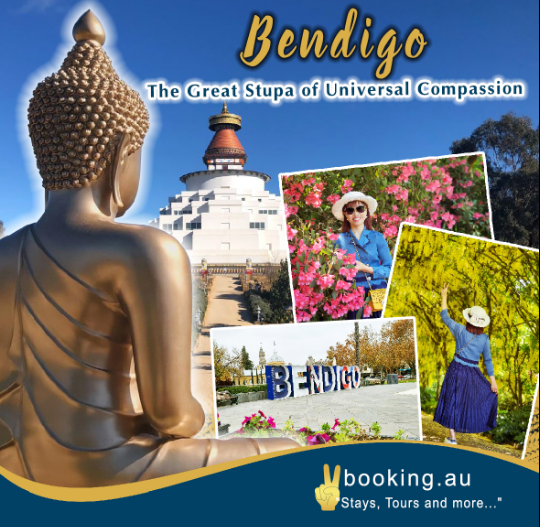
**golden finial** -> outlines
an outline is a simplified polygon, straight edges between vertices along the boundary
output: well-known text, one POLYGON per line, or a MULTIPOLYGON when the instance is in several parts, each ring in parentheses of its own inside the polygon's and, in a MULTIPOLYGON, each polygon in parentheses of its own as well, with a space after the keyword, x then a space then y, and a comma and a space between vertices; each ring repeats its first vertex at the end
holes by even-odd
POLYGON ((87 40, 92 40, 102 45, 104 44, 106 38, 104 29, 101 23, 91 10, 87 10, 78 20, 74 25, 72 33, 76 42, 81 42, 87 40))
POLYGON ((228 111, 228 107, 226 102, 224 102, 221 113, 214 115, 209 118, 209 128, 214 131, 216 131, 218 126, 223 125, 228 125, 232 127, 235 131, 241 129, 241 123, 242 119, 239 115, 233 114, 228 111))

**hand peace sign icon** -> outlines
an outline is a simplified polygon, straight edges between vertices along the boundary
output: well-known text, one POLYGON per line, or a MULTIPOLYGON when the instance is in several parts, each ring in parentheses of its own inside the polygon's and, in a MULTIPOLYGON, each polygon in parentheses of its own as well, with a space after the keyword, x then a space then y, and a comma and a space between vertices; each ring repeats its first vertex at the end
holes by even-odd
POLYGON ((322 511, 334 511, 340 498, 339 484, 341 469, 339 465, 335 467, 334 476, 331 480, 329 465, 325 464, 324 467, 324 483, 315 489, 315 496, 318 503, 320 504, 322 511))

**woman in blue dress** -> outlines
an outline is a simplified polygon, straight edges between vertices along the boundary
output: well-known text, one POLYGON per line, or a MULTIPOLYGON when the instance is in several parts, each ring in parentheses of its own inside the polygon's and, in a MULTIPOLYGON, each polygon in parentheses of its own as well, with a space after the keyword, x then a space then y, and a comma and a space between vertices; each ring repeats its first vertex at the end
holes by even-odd
POLYGON ((489 337, 483 332, 491 320, 483 308, 476 306, 463 310, 466 326, 457 323, 449 317, 447 307, 448 283, 441 289, 442 303, 441 318, 453 335, 456 342, 456 351, 445 377, 434 418, 434 421, 449 429, 449 436, 446 443, 457 444, 455 433, 478 433, 491 430, 497 426, 498 387, 496 382, 491 354, 489 337), (482 354, 485 366, 491 382, 488 381, 480 370, 478 363, 482 354))
MULTIPOLYGON (((335 217, 342 222, 342 231, 336 243, 336 247, 356 256, 356 263, 357 273, 354 281, 358 287, 363 287, 367 298, 370 290, 383 289, 387 288, 387 281, 391 271, 392 259, 387 242, 382 234, 373 230, 372 225, 372 217, 377 207, 377 200, 360 192, 349 192, 333 205, 332 210, 335 217)), ((363 317, 363 312, 351 310, 347 316, 349 320, 363 317)), ((370 318, 380 318, 382 311, 373 311, 370 318)))

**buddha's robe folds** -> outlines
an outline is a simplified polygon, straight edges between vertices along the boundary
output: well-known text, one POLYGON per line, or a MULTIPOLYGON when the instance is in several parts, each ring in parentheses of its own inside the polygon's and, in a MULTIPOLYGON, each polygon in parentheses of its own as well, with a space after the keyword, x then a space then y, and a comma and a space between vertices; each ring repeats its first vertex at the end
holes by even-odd
POLYGON ((286 439, 260 440, 237 439, 228 441, 181 439, 161 434, 150 425, 140 401, 134 364, 129 321, 118 299, 108 297, 84 282, 69 271, 51 255, 40 241, 32 227, 27 227, 20 248, 13 338, 7 356, 0 356, 0 420, 10 431, 13 440, 0 449, 0 466, 31 480, 52 485, 88 487, 131 482, 189 470, 269 451, 293 448, 298 444, 286 439))

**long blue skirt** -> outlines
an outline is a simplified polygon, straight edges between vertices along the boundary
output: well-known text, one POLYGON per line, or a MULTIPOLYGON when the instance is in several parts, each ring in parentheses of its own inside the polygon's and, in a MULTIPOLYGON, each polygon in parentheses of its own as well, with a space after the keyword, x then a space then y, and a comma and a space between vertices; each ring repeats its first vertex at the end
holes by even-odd
POLYGON ((435 415, 433 420, 445 427, 454 430, 459 433, 479 433, 491 430, 497 426, 497 413, 498 399, 497 394, 492 392, 490 383, 478 368, 464 365, 454 359, 448 369, 444 380, 435 415))

